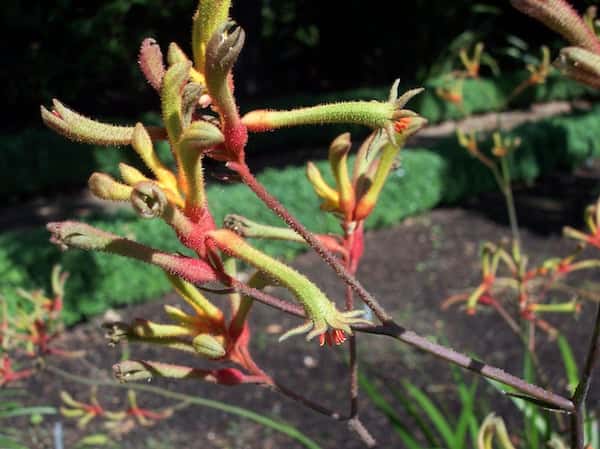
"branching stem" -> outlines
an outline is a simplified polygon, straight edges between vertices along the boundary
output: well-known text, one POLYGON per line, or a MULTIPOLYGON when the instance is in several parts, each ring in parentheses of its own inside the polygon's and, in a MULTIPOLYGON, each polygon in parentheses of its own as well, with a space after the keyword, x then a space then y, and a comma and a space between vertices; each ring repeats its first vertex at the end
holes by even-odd
POLYGON ((331 266, 339 277, 357 293, 358 295, 382 322, 390 321, 391 317, 379 303, 345 267, 334 255, 323 246, 321 242, 293 216, 290 213, 285 207, 262 186, 251 172, 248 166, 245 163, 231 162, 227 166, 236 172, 244 183, 272 210, 289 226, 304 238, 307 242, 327 264, 331 266))

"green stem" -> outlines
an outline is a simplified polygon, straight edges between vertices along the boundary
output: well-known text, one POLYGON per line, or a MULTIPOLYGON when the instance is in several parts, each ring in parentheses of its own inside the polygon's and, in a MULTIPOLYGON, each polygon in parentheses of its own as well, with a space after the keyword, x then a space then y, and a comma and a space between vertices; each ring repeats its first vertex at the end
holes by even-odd
POLYGON ((506 157, 501 158, 502 178, 503 182, 502 187, 502 192, 505 197, 513 241, 520 250, 521 244, 520 235, 516 211, 511 185, 510 168, 506 157))

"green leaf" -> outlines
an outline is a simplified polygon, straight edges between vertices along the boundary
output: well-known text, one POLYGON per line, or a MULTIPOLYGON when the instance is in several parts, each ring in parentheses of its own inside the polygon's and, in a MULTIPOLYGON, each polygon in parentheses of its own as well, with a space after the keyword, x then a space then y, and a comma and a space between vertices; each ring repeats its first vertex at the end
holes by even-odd
POLYGON ((5 418, 19 416, 23 416, 35 414, 55 414, 57 410, 53 407, 41 406, 35 407, 23 407, 17 408, 12 410, 0 411, 0 418, 5 418))
POLYGON ((0 412, 2 412, 4 410, 8 410, 16 408, 22 405, 20 404, 22 403, 12 401, 10 402, 6 402, 0 403, 0 412))
POLYGON ((591 448, 596 448, 600 447, 600 432, 598 419, 595 415, 591 413, 587 413, 585 424, 585 441, 589 441, 591 448))
POLYGON ((380 392, 375 385, 363 373, 359 373, 359 384, 364 393, 369 397, 377 409, 387 417, 392 426, 403 442, 406 447, 410 449, 421 449, 421 446, 417 442, 407 426, 403 424, 399 416, 391 405, 380 392))
POLYGON ((407 397, 405 393, 391 386, 389 388, 395 398, 399 401, 406 411, 414 420, 428 442, 429 445, 433 447, 438 447, 440 446, 438 438, 432 430, 430 425, 419 413, 418 407, 416 407, 414 402, 407 397))
POLYGON ((577 364, 574 357, 571 346, 568 341, 563 335, 559 335, 557 341, 563 362, 563 364, 567 378, 569 392, 574 393, 575 390, 579 382, 579 376, 577 364))
POLYGON ((452 432, 452 427, 444 417, 442 413, 429 398, 428 396, 424 394, 421 390, 408 381, 403 382, 404 387, 428 417, 434 425, 442 437, 447 447, 454 447, 455 440, 453 430, 452 432))
MULTIPOLYGON (((474 408, 475 400, 478 384, 477 380, 474 380, 469 388, 463 383, 458 384, 459 393, 462 405, 462 410, 457 423, 455 435, 455 448, 460 449, 464 447, 468 429, 473 429, 473 423, 475 423, 475 429, 477 428, 477 421, 474 408)), ((476 438, 477 433, 475 430, 475 436, 476 438)))
POLYGON ((0 448, 5 449, 28 449, 27 447, 19 443, 13 439, 7 436, 0 434, 0 448))

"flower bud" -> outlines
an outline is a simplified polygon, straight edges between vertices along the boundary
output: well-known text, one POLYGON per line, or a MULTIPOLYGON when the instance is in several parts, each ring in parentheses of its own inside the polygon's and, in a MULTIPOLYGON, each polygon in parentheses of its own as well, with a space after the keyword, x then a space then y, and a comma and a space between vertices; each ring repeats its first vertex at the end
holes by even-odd
POLYGON ((134 186, 141 182, 151 182, 151 180, 147 177, 140 171, 136 168, 124 163, 119 163, 119 171, 124 182, 130 186, 134 186))
POLYGON ((218 359, 224 357, 226 354, 226 350, 220 340, 212 335, 208 334, 198 334, 192 341, 192 345, 198 354, 199 354, 210 359, 218 359))
POLYGON ((150 38, 146 38, 142 43, 139 56, 139 65, 146 79, 151 86, 159 92, 160 88, 165 71, 163 61, 163 56, 160 47, 154 39, 150 38))
POLYGON ((97 197, 101 199, 115 201, 128 201, 133 189, 129 186, 118 182, 108 175, 101 173, 93 173, 89 179, 88 185, 92 193, 97 197))
POLYGON ((339 196, 339 205, 340 211, 344 216, 346 220, 351 220, 355 204, 355 192, 349 177, 347 163, 348 154, 351 148, 350 134, 346 133, 337 137, 332 143, 329 150, 329 160, 334 177, 338 188, 339 196))
POLYGON ((43 120, 46 125, 60 134, 70 139, 75 141, 107 146, 112 145, 127 145, 130 144, 133 128, 102 123, 83 116, 69 109, 57 100, 53 100, 53 107, 51 111, 41 106, 41 115, 43 120))
POLYGON ((554 65, 567 76, 577 81, 588 85, 595 88, 600 89, 600 55, 591 52, 581 48, 573 47, 568 47, 561 50, 559 58, 555 61, 554 65))

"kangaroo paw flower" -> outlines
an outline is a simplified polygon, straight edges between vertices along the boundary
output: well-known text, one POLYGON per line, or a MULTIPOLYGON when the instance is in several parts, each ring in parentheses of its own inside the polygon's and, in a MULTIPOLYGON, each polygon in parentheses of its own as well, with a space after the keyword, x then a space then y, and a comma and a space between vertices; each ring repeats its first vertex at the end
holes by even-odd
POLYGON ((582 48, 574 47, 568 47, 561 50, 559 58, 555 61, 554 66, 570 78, 594 88, 600 89, 600 55, 593 53, 582 48))
POLYGON ((254 248, 238 235, 228 230, 217 230, 209 233, 208 238, 216 243, 217 247, 229 255, 241 259, 272 278, 291 291, 303 307, 309 319, 306 323, 284 334, 280 340, 299 334, 308 332, 307 341, 325 332, 330 328, 342 330, 348 335, 352 335, 351 326, 355 324, 369 324, 369 321, 358 317, 362 315, 362 311, 356 311, 342 312, 338 311, 335 305, 317 286, 304 276, 295 270, 263 253, 254 248))
POLYGON ((126 145, 130 144, 133 132, 133 127, 126 127, 107 124, 96 121, 83 116, 69 109, 57 100, 53 100, 53 109, 50 111, 42 106, 41 109, 41 115, 43 120, 46 125, 67 138, 75 141, 109 146, 110 145, 126 145))
POLYGON ((139 56, 139 63, 141 70, 149 84, 156 90, 160 92, 163 77, 165 73, 165 69, 163 61, 163 56, 160 47, 154 39, 150 38, 146 38, 142 43, 139 56))

